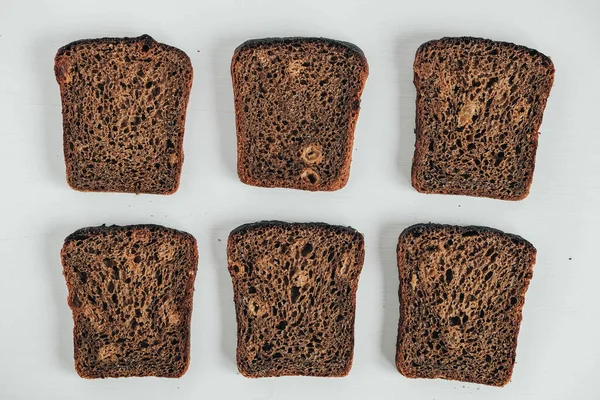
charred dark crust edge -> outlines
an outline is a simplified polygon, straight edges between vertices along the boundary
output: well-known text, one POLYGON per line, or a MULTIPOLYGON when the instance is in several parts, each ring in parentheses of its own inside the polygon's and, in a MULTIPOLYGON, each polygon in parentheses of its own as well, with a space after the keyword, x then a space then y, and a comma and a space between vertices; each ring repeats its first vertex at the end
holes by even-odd
POLYGON ((308 229, 313 228, 326 229, 330 230, 335 229, 354 235, 358 235, 364 242, 364 236, 354 228, 338 225, 333 225, 321 222, 289 222, 274 220, 263 220, 265 221, 260 221, 241 225, 231 231, 230 237, 235 235, 244 234, 250 230, 262 228, 303 228, 308 229))
POLYGON ((363 64, 364 73, 368 74, 369 69, 366 57, 363 51, 356 45, 349 42, 319 37, 267 37, 269 38, 251 39, 246 41, 241 44, 235 49, 232 64, 232 69, 238 54, 242 51, 267 46, 296 43, 303 43, 326 44, 333 45, 351 50, 359 56, 363 64))
POLYGON ((65 244, 74 241, 79 241, 87 239, 104 232, 109 233, 131 230, 148 230, 152 232, 159 231, 167 232, 181 235, 186 238, 191 239, 196 243, 194 236, 189 233, 155 224, 116 225, 114 224, 108 226, 104 224, 99 226, 80 228, 65 238, 65 244))
POLYGON ((484 38, 467 36, 462 36, 460 37, 444 37, 440 39, 431 40, 420 45, 416 52, 417 55, 428 48, 439 45, 463 43, 467 44, 471 43, 476 44, 485 44, 505 47, 511 49, 528 52, 533 57, 540 57, 549 64, 553 74, 554 72, 554 66, 552 60, 544 54, 536 50, 523 45, 519 45, 511 42, 500 41, 496 41, 484 38))
POLYGON ((420 223, 411 226, 403 230, 399 237, 399 242, 406 236, 410 235, 413 231, 431 231, 441 229, 451 229, 459 231, 459 232, 474 231, 480 234, 487 233, 499 234, 509 238, 512 240, 517 240, 525 245, 535 252, 536 248, 528 241, 519 235, 507 233, 498 229, 483 226, 469 225, 464 226, 447 224, 425 223, 420 223))
POLYGON ((183 50, 163 43, 159 43, 148 34, 144 34, 137 37, 108 37, 88 39, 82 39, 74 41, 62 47, 57 51, 56 58, 65 55, 65 52, 73 50, 80 45, 95 44, 119 44, 123 43, 125 44, 142 43, 151 46, 159 46, 166 50, 174 51, 187 60, 191 69, 192 65, 189 56, 183 50))

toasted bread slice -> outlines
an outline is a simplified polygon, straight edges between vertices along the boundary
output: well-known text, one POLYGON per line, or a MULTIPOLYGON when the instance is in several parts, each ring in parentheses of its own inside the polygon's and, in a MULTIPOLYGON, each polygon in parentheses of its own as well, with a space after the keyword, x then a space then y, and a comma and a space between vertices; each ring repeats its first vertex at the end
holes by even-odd
POLYGON ((422 224, 409 227, 400 236, 397 251, 400 286, 400 317, 396 361, 398 370, 409 378, 441 378, 499 386, 507 385, 512 375, 525 296, 533 271, 537 251, 530 243, 518 236, 483 227, 422 224))
POLYGON ((237 360, 239 372, 248 377, 261 377, 291 375, 337 377, 347 375, 352 365, 354 342, 355 299, 358 282, 364 259, 364 237, 352 228, 313 223, 259 222, 238 227, 230 234, 228 244, 228 265, 233 283, 237 323, 237 360))
POLYGON ((64 151, 67 179, 70 186, 76 190, 89 191, 170 194, 178 189, 183 159, 183 140, 186 111, 193 77, 193 70, 189 57, 181 50, 156 42, 148 34, 135 38, 108 38, 76 41, 60 49, 55 57, 55 74, 60 87, 62 100, 64 151))
POLYGON ((316 191, 335 191, 346 185, 349 177, 355 127, 359 111, 360 99, 368 73, 368 66, 364 55, 360 49, 349 43, 317 38, 270 38, 245 42, 236 49, 232 61, 231 70, 233 82, 237 128, 238 156, 238 174, 242 182, 251 185, 267 187, 280 187, 316 191))
POLYGON ((81 229, 66 238, 61 254, 65 277, 69 291, 68 302, 72 310, 74 321, 74 354, 76 371, 84 378, 96 378, 142 376, 181 377, 188 368, 190 356, 190 328, 194 282, 197 268, 198 256, 196 240, 190 234, 154 225, 137 225, 133 226, 105 226, 81 229))
POLYGON ((554 66, 548 57, 534 50, 509 43, 466 37, 436 40, 425 43, 417 51, 414 64, 414 82, 417 90, 416 113, 416 142, 412 170, 412 184, 420 192, 488 197, 506 200, 520 200, 528 195, 534 171, 539 129, 546 104, 553 82, 554 66))

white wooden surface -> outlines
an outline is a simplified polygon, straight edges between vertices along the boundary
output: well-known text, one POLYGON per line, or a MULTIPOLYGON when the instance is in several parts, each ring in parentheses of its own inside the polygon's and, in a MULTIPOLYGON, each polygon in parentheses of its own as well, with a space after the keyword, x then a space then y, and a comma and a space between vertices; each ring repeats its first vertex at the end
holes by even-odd
POLYGON ((600 182, 599 79, 600 3, 593 1, 398 1, 306 0, 302 2, 233 0, 209 1, 32 1, 0 0, 0 211, 0 399, 376 399, 594 399, 599 398, 600 339, 598 235, 600 182), (475 35, 527 45, 550 55, 556 65, 556 78, 542 126, 536 170, 531 195, 522 202, 418 194, 408 183, 414 136, 414 92, 411 67, 415 50, 423 41, 450 35, 475 35), (395 244, 400 231, 410 224, 427 221, 491 226, 522 235, 538 247, 538 261, 526 301, 513 381, 503 389, 439 380, 407 380, 396 371, 393 362, 398 314, 395 244), (235 365, 235 325, 231 284, 226 269, 225 247, 228 231, 242 223, 263 219, 327 222, 354 226, 365 234, 368 252, 359 286, 354 367, 344 379, 288 378, 249 380, 238 374, 235 365), (172 196, 78 193, 65 184, 59 91, 53 75, 53 58, 57 49, 72 40, 106 36, 135 36, 145 33, 188 52, 196 72, 187 119, 185 142, 186 157, 180 190, 172 196), (191 367, 181 380, 146 378, 89 381, 78 378, 72 366, 72 322, 58 253, 64 237, 79 227, 102 224, 157 223, 191 232, 199 239, 200 261, 194 302, 191 367), (324 36, 353 42, 363 49, 371 66, 357 128, 352 172, 348 187, 333 194, 252 188, 241 184, 236 177, 234 119, 229 64, 234 47, 248 38, 292 35, 324 36))

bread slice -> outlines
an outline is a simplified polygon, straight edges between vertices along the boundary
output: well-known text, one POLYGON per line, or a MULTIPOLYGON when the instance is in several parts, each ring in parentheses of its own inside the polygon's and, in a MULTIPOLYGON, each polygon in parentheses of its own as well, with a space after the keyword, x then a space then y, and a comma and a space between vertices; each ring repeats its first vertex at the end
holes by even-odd
POLYGON ((348 375, 352 364, 354 343, 355 301, 358 282, 364 259, 364 240, 362 234, 351 228, 315 223, 288 223, 271 221, 242 225, 230 233, 227 247, 229 272, 233 281, 234 299, 237 317, 237 362, 239 371, 246 377, 261 377, 295 375, 338 377, 348 375))
POLYGON ((108 38, 76 41, 60 49, 55 57, 55 73, 62 97, 63 137, 67 179, 70 186, 76 190, 88 191, 171 194, 177 190, 183 161, 183 141, 186 110, 192 83, 193 71, 189 57, 181 50, 156 42, 148 34, 135 38, 108 38))
POLYGON ((198 256, 196 240, 190 234, 155 225, 136 225, 132 226, 105 226, 81 229, 67 237, 61 252, 62 263, 69 292, 68 303, 72 310, 74 321, 74 354, 76 371, 84 378, 98 378, 140 376, 181 377, 188 368, 190 356, 190 328, 194 282, 197 268, 198 256))
POLYGON ((513 44, 469 37, 458 37, 431 41, 424 44, 417 50, 414 66, 414 82, 417 91, 416 110, 416 142, 412 168, 412 184, 420 192, 464 195, 486 197, 508 200, 520 200, 528 195, 534 171, 539 129, 546 104, 553 82, 554 66, 548 57, 534 50, 513 44))
POLYGON ((499 386, 507 384, 511 378, 515 359, 517 342, 525 296, 533 271, 537 250, 523 238, 485 227, 421 224, 409 227, 400 236, 397 251, 400 286, 400 317, 396 361, 398 371, 410 378, 441 378, 499 386))
POLYGON ((238 174, 242 182, 251 185, 267 187, 280 187, 316 191, 334 191, 345 186, 349 177, 355 126, 359 111, 360 99, 368 73, 367 61, 362 51, 352 44, 321 38, 270 38, 245 42, 236 49, 232 61, 231 69, 234 91, 238 149, 238 174))

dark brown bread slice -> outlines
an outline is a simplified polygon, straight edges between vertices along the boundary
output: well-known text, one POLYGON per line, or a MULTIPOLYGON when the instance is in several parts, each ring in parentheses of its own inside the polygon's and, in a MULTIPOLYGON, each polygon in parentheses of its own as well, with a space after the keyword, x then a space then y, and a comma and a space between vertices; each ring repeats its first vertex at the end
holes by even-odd
POLYGON ((55 74, 60 87, 62 101, 64 150, 67 180, 75 190, 164 194, 174 193, 178 188, 183 159, 183 141, 186 110, 194 72, 189 58, 182 50, 154 41, 148 34, 135 38, 108 38, 76 41, 60 49, 55 57, 55 74))
POLYGON ((520 200, 528 195, 533 176, 538 139, 538 131, 553 82, 554 66, 548 57, 534 50, 514 44, 467 37, 458 37, 431 41, 424 44, 417 50, 414 66, 414 82, 417 91, 416 142, 412 170, 412 184, 420 192, 464 195, 486 197, 508 200, 520 200))
POLYGON ((68 303, 72 310, 74 321, 74 351, 75 367, 79 375, 85 378, 144 376, 181 377, 188 368, 190 355, 190 328, 194 283, 198 260, 196 239, 190 234, 154 225, 136 225, 132 226, 105 226, 81 229, 67 237, 61 252, 62 263, 69 292, 68 303))
POLYGON ((228 244, 228 267, 233 283, 237 325, 237 362, 239 371, 246 377, 261 377, 291 375, 338 377, 347 375, 351 369, 354 347, 354 329, 356 292, 364 258, 364 240, 362 234, 350 228, 317 223, 288 223, 271 221, 242 225, 230 233, 228 244))
POLYGON ((362 51, 357 47, 349 43, 319 38, 270 38, 248 41, 239 46, 234 53, 231 68, 234 91, 238 148, 238 174, 242 182, 251 185, 267 187, 280 187, 316 191, 332 191, 344 187, 349 177, 355 126, 359 111, 360 99, 368 73, 367 61, 362 51))
POLYGON ((421 224, 409 227, 400 236, 397 251, 400 286, 400 316, 396 360, 398 371, 410 378, 441 378, 499 386, 503 386, 510 381, 515 360, 517 342, 525 296, 533 271, 537 250, 523 238, 485 227, 421 224))

